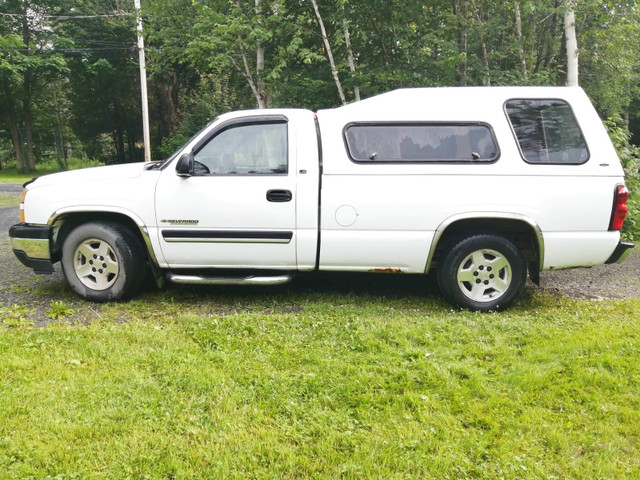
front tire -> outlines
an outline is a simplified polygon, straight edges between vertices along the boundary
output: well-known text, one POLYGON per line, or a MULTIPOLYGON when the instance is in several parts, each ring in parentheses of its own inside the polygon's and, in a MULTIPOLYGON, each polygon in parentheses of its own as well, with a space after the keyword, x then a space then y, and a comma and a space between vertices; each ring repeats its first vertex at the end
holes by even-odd
POLYGON ((131 296, 140 286, 145 275, 146 257, 143 247, 137 237, 128 229, 116 223, 106 222, 95 222, 81 225, 71 231, 63 243, 61 264, 65 276, 72 289, 82 297, 96 302, 115 301, 131 296))
POLYGON ((526 263, 521 253, 511 241, 499 236, 483 234, 465 238, 458 243, 446 254, 442 263, 438 269, 438 283, 444 297, 453 304, 473 311, 497 311, 507 307, 520 295, 526 280, 526 263))

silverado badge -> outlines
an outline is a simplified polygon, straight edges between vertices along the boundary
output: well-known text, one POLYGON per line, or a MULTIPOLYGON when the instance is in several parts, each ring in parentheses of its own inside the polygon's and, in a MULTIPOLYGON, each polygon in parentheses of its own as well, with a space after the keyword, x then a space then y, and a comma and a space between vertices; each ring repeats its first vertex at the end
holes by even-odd
POLYGON ((159 222, 164 223, 168 223, 172 225, 197 225, 199 222, 199 220, 192 220, 172 219, 164 219, 159 222))

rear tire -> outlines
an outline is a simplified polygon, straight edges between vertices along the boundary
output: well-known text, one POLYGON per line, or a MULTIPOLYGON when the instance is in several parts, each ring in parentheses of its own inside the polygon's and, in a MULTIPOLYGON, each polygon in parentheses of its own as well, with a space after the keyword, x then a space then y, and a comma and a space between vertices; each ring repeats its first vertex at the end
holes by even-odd
POLYGON ((108 222, 95 222, 81 225, 71 231, 63 243, 61 264, 65 276, 72 289, 82 297, 96 302, 115 301, 131 296, 140 286, 145 277, 146 267, 146 254, 139 240, 130 230, 120 224, 108 222))
POLYGON ((526 263, 521 253, 513 243, 505 238, 494 235, 483 234, 465 238, 455 245, 445 256, 437 272, 439 286, 444 297, 453 304, 474 311, 497 311, 507 307, 520 295, 526 280, 526 263))

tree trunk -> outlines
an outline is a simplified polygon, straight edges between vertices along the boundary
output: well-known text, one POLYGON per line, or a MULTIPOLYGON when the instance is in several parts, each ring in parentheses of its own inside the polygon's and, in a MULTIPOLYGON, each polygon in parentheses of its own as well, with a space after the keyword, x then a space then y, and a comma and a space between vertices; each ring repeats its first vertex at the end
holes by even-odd
POLYGON ((482 47, 482 57, 485 74, 483 78, 483 85, 487 86, 491 86, 491 74, 489 61, 488 50, 485 42, 482 42, 481 49, 482 47))
MULTIPOLYGON (((349 23, 347 19, 345 10, 344 3, 341 3, 341 7, 343 18, 343 24, 345 43, 346 48, 347 46, 349 68, 351 73, 356 73, 355 59, 352 47, 350 36, 349 27, 349 23)), ((354 87, 354 93, 355 101, 360 101, 360 92, 359 85, 356 84, 354 87)))
POLYGON ((114 138, 117 156, 116 163, 121 164, 125 163, 125 149, 124 142, 123 121, 123 117, 121 113, 121 108, 117 101, 114 105, 114 120, 116 126, 114 132, 114 138))
MULTIPOLYGON (((25 137, 27 149, 27 164, 26 166, 29 171, 35 171, 35 158, 33 140, 31 106, 31 98, 33 87, 33 79, 31 74, 28 70, 24 72, 23 83, 23 88, 24 92, 23 103, 23 119, 25 130, 25 137)), ((22 37, 26 50, 25 55, 29 57, 32 53, 30 47, 31 36, 26 9, 22 18, 22 37)))
POLYGON ((522 32, 522 21, 519 1, 514 1, 514 8, 516 20, 516 35, 518 43, 519 52, 520 58, 520 68, 521 72, 522 80, 526 83, 528 79, 527 67, 525 51, 522 32))
POLYGON ((566 41, 567 69, 567 86, 578 86, 578 50, 575 27, 575 14, 573 10, 575 4, 570 0, 566 4, 567 9, 564 16, 564 25, 566 41))
MULTIPOLYGON (((25 137, 27 149, 27 164, 26 166, 28 171, 36 171, 35 160, 33 133, 30 95, 27 95, 23 101, 23 118, 25 129, 25 137)), ((29 76, 25 73, 25 77, 29 76)))
MULTIPOLYGON (((556 33, 556 26, 558 22, 558 9, 560 8, 561 0, 554 0, 553 2, 551 15, 549 16, 539 24, 539 34, 533 36, 538 40, 537 57, 533 72, 537 74, 542 71, 549 70, 556 61, 557 52, 555 47, 556 33)), ((563 36, 561 52, 562 62, 564 62, 564 36, 563 36)), ((534 28, 538 27, 537 23, 534 21, 534 28)))
POLYGON ((126 138, 127 142, 128 158, 127 162, 138 162, 138 157, 136 153, 135 144, 135 139, 131 132, 130 126, 127 126, 125 130, 126 138))
POLYGON ((174 73, 169 73, 169 75, 157 80, 152 84, 160 91, 155 103, 160 105, 161 111, 160 117, 158 120, 160 123, 162 137, 168 136, 173 133, 178 126, 179 122, 179 118, 176 104, 177 106, 178 75, 174 73))
MULTIPOLYGON (((264 57, 265 53, 264 48, 258 39, 256 47, 256 68, 255 77, 248 60, 247 53, 243 45, 243 39, 241 35, 238 35, 238 43, 243 64, 241 67, 232 56, 231 61, 238 72, 245 78, 255 97, 258 109, 264 109, 268 107, 268 103, 264 81, 264 57)), ((255 0, 255 13, 259 23, 261 22, 260 12, 261 0, 255 0)), ((239 11, 241 11, 242 7, 239 0, 235 0, 239 11)))
POLYGON ((21 171, 25 169, 22 148, 22 142, 20 136, 16 114, 12 100, 13 96, 11 92, 10 86, 7 78, 5 76, 3 83, 4 92, 7 99, 7 110, 10 126, 10 132, 15 152, 17 169, 21 171))
POLYGON ((256 94, 258 102, 259 108, 267 108, 268 104, 264 79, 264 59, 265 51, 263 46, 259 46, 256 51, 256 94))
POLYGON ((16 158, 16 165, 18 170, 20 171, 24 170, 24 162, 22 150, 22 144, 17 123, 16 123, 15 114, 10 121, 10 129, 12 141, 14 147, 16 158))
MULTIPOLYGON (((489 53, 485 38, 486 37, 485 28, 480 28, 481 51, 481 55, 484 73, 482 79, 483 86, 491 86, 491 75, 489 53)), ((480 25, 485 26, 487 14, 483 10, 482 6, 478 7, 475 0, 471 1, 474 12, 475 18, 480 25)))
POLYGON ((318 7, 316 0, 311 0, 312 5, 320 28, 322 37, 334 80, 336 84, 341 102, 344 106, 347 103, 335 63, 330 43, 326 31, 325 26, 318 7))
POLYGON ((458 66, 459 85, 466 86, 468 82, 467 57, 468 45, 467 14, 467 5, 466 0, 453 0, 454 14, 458 17, 460 26, 459 39, 460 60, 458 66))
MULTIPOLYGON (((260 94, 259 90, 253 78, 253 74, 250 67, 247 56, 241 46, 241 57, 243 62, 243 66, 238 65, 234 58, 231 56, 231 61, 238 72, 243 76, 244 76, 252 91, 256 100, 258 108, 261 109, 267 108, 266 100, 264 96, 260 94)), ((241 39, 238 40, 241 42, 241 39)))
MULTIPOLYGON (((265 58, 265 50, 259 39, 256 48, 256 83, 257 95, 259 96, 258 105, 264 105, 259 108, 266 108, 268 103, 267 100, 266 89, 264 80, 265 58)), ((255 0, 255 12, 259 23, 262 23, 262 15, 260 10, 261 4, 261 0, 255 0)))
POLYGON ((62 157, 63 165, 65 170, 68 170, 68 165, 66 152, 65 145, 65 138, 63 133, 62 120, 58 98, 56 86, 53 86, 53 93, 54 97, 55 111, 57 123, 58 134, 60 142, 60 153, 62 157))

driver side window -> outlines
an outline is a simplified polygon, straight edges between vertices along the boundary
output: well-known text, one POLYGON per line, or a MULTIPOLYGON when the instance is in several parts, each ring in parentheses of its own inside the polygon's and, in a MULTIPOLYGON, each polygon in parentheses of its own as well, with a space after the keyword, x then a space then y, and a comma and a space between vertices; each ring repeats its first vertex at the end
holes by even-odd
POLYGON ((287 124, 283 122, 275 123, 258 123, 233 125, 220 132, 194 154, 194 174, 199 175, 207 174, 214 175, 275 175, 288 173, 287 130, 287 124))

